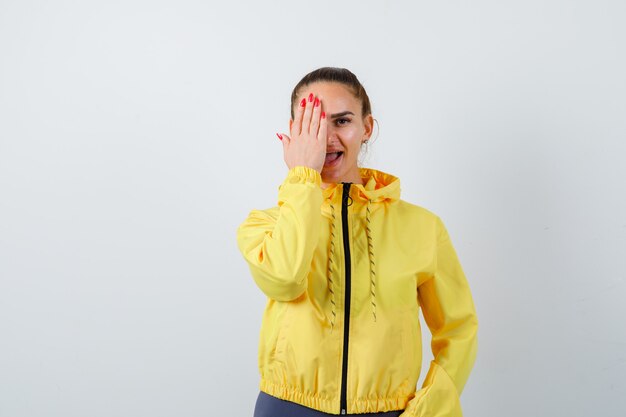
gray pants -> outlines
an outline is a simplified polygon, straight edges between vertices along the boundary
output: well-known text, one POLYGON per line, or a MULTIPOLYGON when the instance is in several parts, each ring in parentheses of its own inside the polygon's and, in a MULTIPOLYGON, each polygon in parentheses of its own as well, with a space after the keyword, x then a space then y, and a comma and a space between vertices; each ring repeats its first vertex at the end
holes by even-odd
MULTIPOLYGON (((274 397, 260 390, 256 403, 254 413, 254 417, 327 417, 336 415, 321 412, 299 404, 274 397)), ((355 414, 348 414, 363 417, 398 417, 404 410, 375 413, 355 414)))

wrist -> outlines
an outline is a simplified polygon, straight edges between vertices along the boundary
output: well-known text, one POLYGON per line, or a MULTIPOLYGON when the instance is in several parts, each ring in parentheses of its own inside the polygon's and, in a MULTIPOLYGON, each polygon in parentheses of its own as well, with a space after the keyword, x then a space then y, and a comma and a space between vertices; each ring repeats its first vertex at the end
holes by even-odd
POLYGON ((321 172, 311 167, 304 165, 297 165, 290 168, 287 174, 286 182, 291 183, 315 183, 316 185, 321 186, 321 172))

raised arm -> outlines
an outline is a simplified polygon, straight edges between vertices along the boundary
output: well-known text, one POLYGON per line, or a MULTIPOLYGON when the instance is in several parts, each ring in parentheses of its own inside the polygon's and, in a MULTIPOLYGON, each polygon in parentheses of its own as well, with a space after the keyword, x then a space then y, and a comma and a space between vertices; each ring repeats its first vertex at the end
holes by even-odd
POLYGON ((279 187, 278 210, 252 210, 246 219, 237 229, 237 240, 238 246, 249 266, 253 278, 259 288, 269 297, 279 301, 290 301, 301 295, 307 287, 307 276, 310 270, 313 254, 318 241, 322 218, 321 207, 323 199, 320 173, 315 169, 305 166, 296 166, 289 170, 286 178, 279 187))

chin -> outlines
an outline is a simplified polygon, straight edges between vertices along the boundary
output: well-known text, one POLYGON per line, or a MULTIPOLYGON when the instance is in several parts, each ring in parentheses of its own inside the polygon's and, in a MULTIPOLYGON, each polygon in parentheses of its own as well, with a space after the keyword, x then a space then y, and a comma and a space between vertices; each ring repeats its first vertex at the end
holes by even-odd
POLYGON ((321 173, 321 177, 323 182, 330 183, 335 183, 339 177, 335 172, 328 172, 324 169, 321 173))

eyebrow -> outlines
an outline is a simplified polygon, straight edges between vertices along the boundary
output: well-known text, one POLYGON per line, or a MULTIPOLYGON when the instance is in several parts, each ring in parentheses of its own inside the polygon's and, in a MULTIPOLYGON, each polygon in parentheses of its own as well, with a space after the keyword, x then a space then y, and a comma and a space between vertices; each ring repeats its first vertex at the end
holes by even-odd
POLYGON ((336 113, 331 115, 331 118, 337 118, 346 115, 351 114, 349 115, 354 115, 354 113, 350 111, 343 111, 345 112, 336 113))

